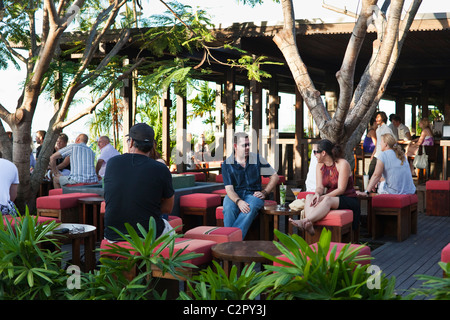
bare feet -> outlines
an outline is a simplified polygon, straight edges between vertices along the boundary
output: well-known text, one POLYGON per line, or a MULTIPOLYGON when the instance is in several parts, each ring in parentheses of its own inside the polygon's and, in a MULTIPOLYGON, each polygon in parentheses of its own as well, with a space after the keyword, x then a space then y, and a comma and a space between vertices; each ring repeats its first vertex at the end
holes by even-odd
POLYGON ((289 217, 289 222, 296 227, 302 230, 306 230, 310 235, 314 235, 315 233, 314 227, 312 222, 308 219, 307 218, 299 220, 294 220, 290 218, 289 217))

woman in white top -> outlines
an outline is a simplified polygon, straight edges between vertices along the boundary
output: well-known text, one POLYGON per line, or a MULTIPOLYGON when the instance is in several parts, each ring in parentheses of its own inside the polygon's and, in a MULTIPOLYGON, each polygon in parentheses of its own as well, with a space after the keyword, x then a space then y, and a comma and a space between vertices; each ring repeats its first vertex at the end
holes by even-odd
POLYGON ((378 157, 375 170, 369 182, 365 193, 358 192, 359 195, 374 191, 376 186, 381 179, 384 178, 378 189, 378 193, 399 194, 414 194, 416 190, 412 177, 407 159, 401 147, 391 134, 384 134, 381 136, 380 145, 382 151, 378 157))

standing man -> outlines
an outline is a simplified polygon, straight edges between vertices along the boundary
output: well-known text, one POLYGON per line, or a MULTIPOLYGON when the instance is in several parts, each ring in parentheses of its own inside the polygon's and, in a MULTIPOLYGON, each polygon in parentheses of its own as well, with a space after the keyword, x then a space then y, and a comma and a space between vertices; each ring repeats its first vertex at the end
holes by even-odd
POLYGON ((87 134, 80 134, 76 139, 74 144, 69 145, 55 152, 50 158, 50 166, 53 176, 54 188, 60 188, 65 185, 69 184, 86 183, 93 183, 98 182, 94 164, 95 160, 95 153, 87 146, 88 138, 87 134), (64 158, 70 155, 70 174, 67 176, 63 176, 56 167, 56 160, 60 158, 64 158))
POLYGON ((41 150, 42 146, 46 133, 46 131, 42 130, 40 130, 36 132, 36 138, 35 140, 38 145, 38 147, 36 149, 36 160, 37 160, 41 150))
POLYGON ((242 231, 244 239, 253 221, 257 216, 259 211, 264 205, 264 200, 276 185, 279 179, 277 174, 267 161, 258 154, 250 153, 250 144, 248 134, 243 133, 236 133, 234 137, 234 152, 222 165, 222 170, 223 180, 227 194, 223 202, 224 220, 225 227, 239 227, 242 231), (270 180, 265 189, 261 188, 261 175, 266 176, 270 176, 270 180))
POLYGON ((168 221, 161 216, 171 213, 174 205, 174 190, 172 184, 172 176, 166 165, 151 158, 150 154, 154 145, 154 133, 153 128, 144 123, 139 123, 130 128, 127 142, 129 153, 113 157, 108 162, 104 178, 105 216, 105 238, 111 241, 118 241, 123 239, 111 228, 112 226, 126 235, 125 223, 129 223, 137 231, 137 223, 145 228, 149 228, 149 221, 152 216, 156 223, 156 238, 172 229, 168 221))
POLYGON ((97 161, 96 168, 96 172, 99 179, 104 177, 107 163, 109 159, 120 154, 110 143, 110 141, 109 137, 105 136, 101 136, 98 140, 98 145, 101 151, 100 155, 97 161))
POLYGON ((15 215, 17 214, 13 200, 14 201, 16 199, 19 182, 18 170, 14 163, 13 163, 8 160, 0 158, 0 211, 2 215, 15 215))
POLYGON ((385 112, 381 111, 380 111, 378 112, 377 112, 375 117, 375 121, 378 127, 377 126, 376 133, 376 137, 377 141, 376 146, 372 154, 368 172, 369 178, 370 179, 375 169, 377 161, 377 159, 381 153, 382 152, 381 147, 381 136, 384 134, 391 134, 395 139, 395 136, 393 132, 386 124, 387 120, 387 116, 385 112))

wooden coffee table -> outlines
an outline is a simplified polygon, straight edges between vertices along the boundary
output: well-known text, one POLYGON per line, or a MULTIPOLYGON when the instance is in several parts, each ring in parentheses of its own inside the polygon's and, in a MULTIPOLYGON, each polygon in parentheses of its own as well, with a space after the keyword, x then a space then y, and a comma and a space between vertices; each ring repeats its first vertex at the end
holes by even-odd
MULTIPOLYGON (((285 228, 288 234, 293 234, 293 224, 289 223, 288 218, 294 216, 300 216, 302 210, 294 210, 290 209, 288 205, 285 206, 275 205, 272 206, 265 206, 262 212, 264 215, 264 234, 263 236, 264 240, 270 240, 270 233, 269 226, 272 218, 273 222, 273 229, 279 230, 280 216, 284 218, 285 228)), ((274 240, 277 240, 277 238, 274 234, 274 240)))
POLYGON ((281 254, 272 241, 257 240, 253 241, 238 241, 221 243, 212 247, 212 254, 215 259, 223 262, 223 268, 228 276, 233 265, 236 265, 239 273, 241 272, 245 265, 249 265, 253 262, 258 263, 265 264, 271 263, 271 261, 257 253, 262 251, 273 256, 276 256, 281 254))
POLYGON ((80 247, 82 240, 84 245, 85 265, 84 272, 93 271, 96 265, 95 250, 95 233, 96 227, 89 225, 85 224, 67 223, 63 223, 54 230, 65 228, 69 229, 69 233, 58 234, 54 233, 54 237, 58 240, 59 239, 61 241, 70 240, 72 245, 72 264, 76 265, 81 267, 81 260, 80 247))

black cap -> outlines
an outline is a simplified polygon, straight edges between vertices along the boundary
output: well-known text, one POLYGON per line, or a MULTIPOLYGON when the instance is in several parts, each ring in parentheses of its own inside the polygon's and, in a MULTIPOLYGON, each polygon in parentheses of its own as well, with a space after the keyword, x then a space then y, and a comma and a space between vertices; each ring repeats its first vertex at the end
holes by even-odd
POLYGON ((154 139, 154 131, 152 127, 144 123, 138 123, 131 127, 130 130, 129 134, 127 136, 131 137, 133 140, 149 142, 153 143, 154 139))

